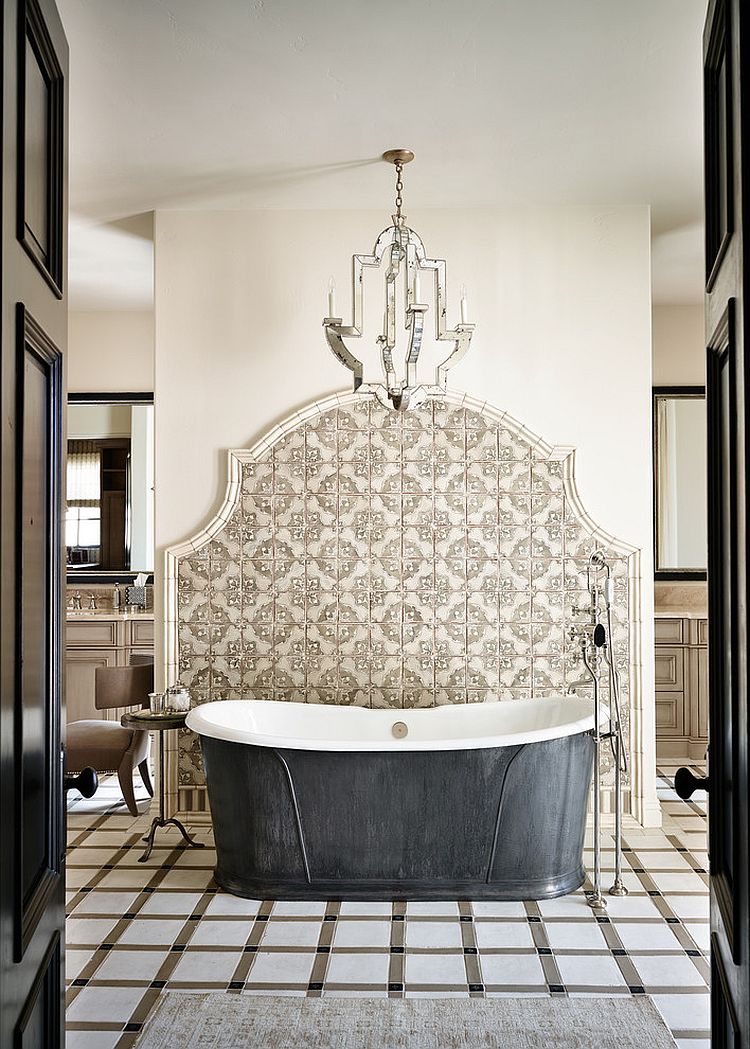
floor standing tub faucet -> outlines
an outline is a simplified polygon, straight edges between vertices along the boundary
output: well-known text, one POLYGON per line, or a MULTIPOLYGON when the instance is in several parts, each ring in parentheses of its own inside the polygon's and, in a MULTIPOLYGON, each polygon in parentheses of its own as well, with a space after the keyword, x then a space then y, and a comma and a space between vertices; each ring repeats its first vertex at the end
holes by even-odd
MULTIPOLYGON (((594 767, 593 814, 594 855, 593 890, 586 895, 589 905, 595 909, 606 908, 606 901, 601 890, 601 804, 602 782, 600 762, 603 742, 609 741, 614 761, 614 818, 615 877, 608 894, 623 897, 628 891, 622 880, 622 775, 627 772, 627 756, 622 729, 620 695, 620 679, 615 657, 612 630, 612 607, 614 600, 614 582, 609 565, 602 551, 598 550, 590 555, 587 567, 587 588, 591 603, 586 607, 573 607, 573 614, 587 614, 588 623, 570 627, 570 640, 580 645, 581 658, 593 686, 594 700, 594 726, 592 733, 595 745, 594 767), (607 728, 603 731, 602 724, 601 693, 602 677, 606 673, 608 680, 608 693, 607 728)), ((583 683, 576 682, 576 688, 583 683)))

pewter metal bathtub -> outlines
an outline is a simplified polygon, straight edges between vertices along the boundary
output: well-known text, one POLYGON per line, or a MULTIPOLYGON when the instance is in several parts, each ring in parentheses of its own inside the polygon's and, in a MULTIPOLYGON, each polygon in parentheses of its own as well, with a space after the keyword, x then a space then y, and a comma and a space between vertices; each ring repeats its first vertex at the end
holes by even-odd
POLYGON ((593 755, 591 702, 575 697, 393 711, 267 701, 224 701, 191 709, 186 724, 201 737, 217 852, 216 882, 241 897, 284 899, 535 899, 555 897, 577 888, 584 879, 582 852, 593 755))

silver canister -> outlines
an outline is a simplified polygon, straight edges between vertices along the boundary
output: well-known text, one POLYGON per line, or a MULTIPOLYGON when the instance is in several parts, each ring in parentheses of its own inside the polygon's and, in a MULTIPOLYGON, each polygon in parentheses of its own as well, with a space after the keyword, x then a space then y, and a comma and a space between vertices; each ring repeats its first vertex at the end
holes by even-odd
POLYGON ((165 695, 159 692, 149 693, 149 706, 152 714, 163 714, 165 711, 165 695))

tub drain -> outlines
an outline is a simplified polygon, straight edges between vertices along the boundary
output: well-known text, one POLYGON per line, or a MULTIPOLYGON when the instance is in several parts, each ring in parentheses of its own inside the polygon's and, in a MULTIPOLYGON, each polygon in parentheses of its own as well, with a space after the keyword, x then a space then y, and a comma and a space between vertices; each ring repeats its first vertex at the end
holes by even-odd
POLYGON ((408 726, 403 722, 399 721, 394 723, 392 727, 392 733, 395 738, 400 739, 405 738, 408 734, 408 726))

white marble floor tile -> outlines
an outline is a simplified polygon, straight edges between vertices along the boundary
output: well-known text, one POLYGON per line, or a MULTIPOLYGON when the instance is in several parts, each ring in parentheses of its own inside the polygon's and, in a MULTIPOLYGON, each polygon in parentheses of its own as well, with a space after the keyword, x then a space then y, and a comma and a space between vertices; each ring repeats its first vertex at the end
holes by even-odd
POLYGON ((343 984, 374 984, 385 985, 388 981, 390 955, 386 953, 356 954, 341 952, 336 952, 331 955, 326 975, 326 983, 343 984))
POLYGON ((282 946, 315 947, 319 940, 321 929, 321 923, 317 921, 296 922, 287 920, 281 921, 271 919, 266 925, 261 942, 261 947, 282 946))
POLYGON ((410 948, 461 948, 463 943, 460 925, 458 921, 451 922, 410 920, 406 924, 406 946, 410 948))
POLYGON ((313 953, 275 953, 259 951, 256 955, 247 979, 248 984, 256 983, 289 984, 308 984, 315 956, 313 953))
POLYGON ((346 918, 337 920, 333 943, 334 948, 351 947, 389 947, 391 940, 391 922, 373 920, 367 921, 346 918))
POLYGON ((170 983, 179 982, 189 982, 195 984, 230 981, 238 963, 241 957, 241 952, 197 951, 190 950, 182 954, 169 979, 170 983))
POLYGON ((81 989, 67 1011, 68 1021, 93 1023, 98 1022, 110 1023, 114 1022, 127 1023, 139 1003, 146 989, 142 987, 97 987, 89 985, 81 989))
POLYGON ((533 948, 533 939, 530 927, 526 922, 496 922, 477 919, 474 924, 474 928, 477 945, 480 949, 489 948, 533 948))
POLYGON ((103 962, 99 965, 95 975, 95 980, 120 981, 144 981, 149 982, 155 979, 158 972, 167 957, 167 952, 159 950, 123 950, 118 948, 108 952, 103 962))
POLYGON ((405 961, 405 983, 410 984, 466 984, 466 971, 464 963, 463 954, 407 954, 405 961))

